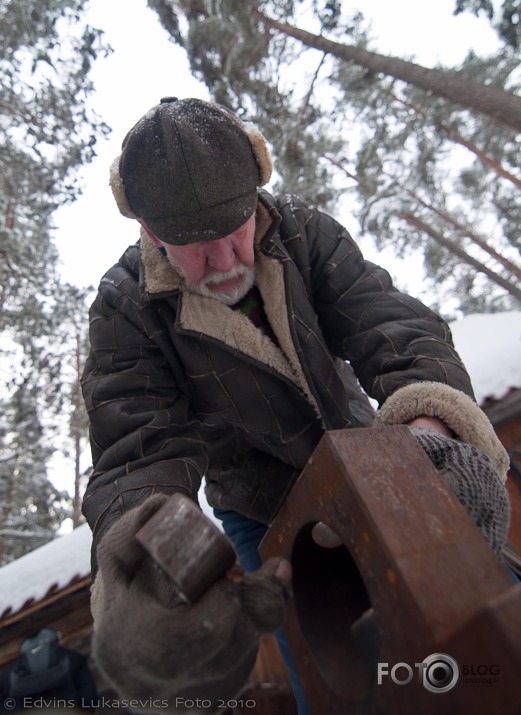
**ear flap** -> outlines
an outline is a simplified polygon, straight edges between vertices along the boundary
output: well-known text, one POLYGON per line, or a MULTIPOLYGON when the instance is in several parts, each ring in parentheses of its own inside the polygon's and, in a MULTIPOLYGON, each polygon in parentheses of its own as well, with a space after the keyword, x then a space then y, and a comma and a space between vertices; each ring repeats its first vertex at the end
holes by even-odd
POLYGON ((273 169, 273 165, 269 148, 264 137, 258 128, 252 122, 243 122, 242 127, 249 140, 259 168, 260 174, 260 186, 267 184, 270 179, 273 169))
POLYGON ((112 163, 110 167, 110 172, 109 183, 117 205, 120 212, 123 216, 130 218, 138 218, 131 208, 126 195, 124 186, 119 172, 120 156, 118 156, 112 163))

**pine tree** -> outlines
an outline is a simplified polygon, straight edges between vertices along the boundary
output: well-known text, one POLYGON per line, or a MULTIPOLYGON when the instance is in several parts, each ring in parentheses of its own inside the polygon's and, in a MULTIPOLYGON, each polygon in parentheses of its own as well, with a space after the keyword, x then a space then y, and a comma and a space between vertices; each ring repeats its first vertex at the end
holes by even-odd
POLYGON ((41 422, 38 406, 37 387, 28 379, 23 379, 8 400, 2 399, 2 421, 0 425, 0 566, 52 539, 64 518, 70 514, 70 504, 66 494, 55 489, 47 479, 46 464, 53 452, 48 444, 44 428, 41 422))
POLYGON ((5 562, 53 537, 63 519, 71 514, 70 497, 56 490, 46 477, 49 461, 57 447, 56 422, 64 392, 61 339, 60 304, 64 291, 57 268, 58 253, 53 241, 53 213, 57 207, 74 200, 79 191, 77 169, 94 157, 97 137, 108 129, 87 107, 86 100, 93 88, 88 72, 98 55, 109 51, 102 45, 101 32, 84 24, 85 0, 26 0, 20 3, 0 0, 0 82, 3 90, 0 99, 0 126, 3 138, 0 153, 0 326, 2 338, 0 358, 2 417, 0 428, 0 469, 2 516, 0 524, 1 560, 5 562))
MULTIPOLYGON (((58 255, 51 238, 52 214, 56 207, 74 199, 78 191, 76 169, 93 158, 96 138, 107 127, 86 109, 85 99, 92 89, 88 71, 99 52, 104 52, 99 32, 81 22, 84 0, 24 0, 23 4, 0 0, 0 84, 3 88, 0 103, 0 126, 4 137, 0 160, 0 275, 2 290, 0 297, 0 330, 10 325, 22 335, 26 328, 27 312, 39 311, 56 288, 55 268, 58 255)), ((41 314, 36 321, 40 330, 45 319, 41 314)))
POLYGON ((516 50, 519 49, 521 42, 521 0, 503 0, 501 7, 496 9, 490 0, 457 0, 454 14, 458 14, 464 11, 471 11, 478 17, 482 12, 489 19, 504 42, 516 50))
MULTIPOLYGON (((343 15, 340 2, 313 0, 313 14, 303 15, 304 4, 298 0, 192 2, 161 0, 163 19, 170 8, 169 25, 177 27, 173 38, 186 48, 194 73, 206 83, 215 100, 258 123, 273 149, 278 177, 273 189, 297 193, 310 204, 334 212, 346 202, 359 218, 362 229, 380 245, 389 244, 403 257, 413 250, 422 250, 429 279, 430 300, 445 301, 449 294, 459 310, 503 309, 518 305, 521 299, 518 224, 520 210, 517 135, 510 125, 521 126, 521 100, 516 96, 519 59, 507 49, 487 59, 469 55, 461 67, 424 70, 407 59, 386 57, 370 51, 369 31, 362 15, 343 15), (311 31, 301 29, 304 22, 311 31)), ((157 0, 149 0, 149 5, 157 10, 157 0)))
POLYGON ((405 82, 422 90, 451 101, 463 107, 479 112, 516 131, 521 131, 521 98, 499 87, 474 82, 457 72, 438 68, 431 69, 423 67, 410 61, 369 51, 362 47, 335 42, 287 23, 279 21, 256 10, 253 15, 268 27, 288 35, 309 46, 347 62, 353 62, 364 68, 370 73, 386 75, 405 82))
MULTIPOLYGON (((359 86, 351 68, 340 69, 335 79, 364 128, 359 148, 350 172, 351 179, 356 182, 362 201, 359 214, 363 227, 375 237, 379 245, 390 243, 404 256, 411 247, 423 247, 427 273, 438 285, 442 282, 459 301, 462 310, 503 309, 521 301, 521 270, 514 230, 515 214, 512 208, 519 205, 520 182, 515 173, 516 142, 513 133, 480 116, 476 116, 409 86, 392 81, 374 82, 359 86), (500 221, 498 206, 503 197, 512 198, 500 221), (484 276, 497 287, 488 291, 484 276)), ((470 55, 460 69, 463 74, 498 83, 517 69, 518 63, 500 54, 485 61, 470 55)))

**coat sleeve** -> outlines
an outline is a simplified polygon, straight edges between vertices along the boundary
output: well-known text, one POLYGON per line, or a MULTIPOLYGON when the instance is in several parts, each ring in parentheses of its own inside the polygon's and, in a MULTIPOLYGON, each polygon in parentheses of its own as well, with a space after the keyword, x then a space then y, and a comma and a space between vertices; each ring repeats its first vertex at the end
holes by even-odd
POLYGON ((196 500, 199 486, 208 463, 207 452, 198 421, 192 413, 175 368, 173 348, 163 339, 164 331, 153 308, 140 297, 136 278, 120 265, 112 269, 102 281, 97 297, 90 311, 90 336, 91 348, 82 379, 82 388, 90 423, 90 436, 93 461, 93 471, 83 500, 83 511, 94 533, 93 557, 100 538, 120 515, 157 491, 166 492, 182 491, 196 500))
POLYGON ((506 478, 509 460, 488 419, 476 403, 470 378, 454 346, 449 327, 442 317, 415 298, 399 291, 386 270, 364 259, 360 249, 343 227, 329 216, 303 206, 297 202, 292 208, 300 236, 306 236, 306 241, 292 241, 292 247, 313 302, 326 343, 333 353, 350 363, 360 383, 368 395, 378 401, 380 408, 376 415, 376 425, 405 424, 421 415, 436 417, 444 421, 460 439, 481 449, 492 458, 502 479, 506 478))
POLYGON ((390 274, 383 268, 364 259, 360 249, 345 229, 331 217, 297 204, 295 215, 301 234, 308 239, 300 248, 301 271, 305 275, 322 331, 329 348, 334 354, 350 363, 365 391, 381 404, 399 388, 412 382, 427 380, 448 384, 474 397, 469 376, 454 347, 449 327, 438 314, 413 297, 399 291, 393 284, 390 274))

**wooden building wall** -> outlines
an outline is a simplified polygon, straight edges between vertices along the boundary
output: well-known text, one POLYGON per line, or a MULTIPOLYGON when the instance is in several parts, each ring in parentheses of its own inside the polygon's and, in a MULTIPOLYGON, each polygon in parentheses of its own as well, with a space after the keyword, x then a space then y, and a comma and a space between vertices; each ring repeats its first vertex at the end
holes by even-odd
POLYGON ((491 421, 498 436, 510 456, 511 462, 511 467, 507 481, 507 488, 509 493, 512 509, 512 514, 509 538, 516 551, 521 555, 521 388, 512 391, 503 399, 486 403, 482 406, 491 421))

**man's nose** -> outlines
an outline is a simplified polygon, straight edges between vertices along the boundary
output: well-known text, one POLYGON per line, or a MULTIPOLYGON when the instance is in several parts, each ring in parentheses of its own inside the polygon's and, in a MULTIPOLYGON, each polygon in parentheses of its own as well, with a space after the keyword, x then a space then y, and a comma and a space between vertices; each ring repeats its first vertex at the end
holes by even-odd
POLYGON ((207 262, 208 266, 217 271, 226 272, 230 270, 235 266, 236 260, 235 252, 233 247, 233 243, 230 237, 227 236, 220 239, 208 242, 207 247, 207 262))

